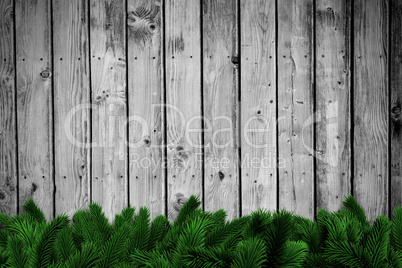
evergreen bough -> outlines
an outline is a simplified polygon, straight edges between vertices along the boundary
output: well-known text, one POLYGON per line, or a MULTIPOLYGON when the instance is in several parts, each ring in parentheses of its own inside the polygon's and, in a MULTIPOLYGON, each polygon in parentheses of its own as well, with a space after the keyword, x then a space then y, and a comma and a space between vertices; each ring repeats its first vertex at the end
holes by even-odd
POLYGON ((21 214, 12 217, 0 212, 0 223, 3 227, 0 231, 0 267, 140 267, 245 267, 249 268, 258 267, 402 267, 402 207, 394 209, 392 222, 384 215, 379 216, 372 225, 367 219, 364 210, 352 196, 346 197, 341 210, 332 213, 319 209, 316 222, 283 210, 271 212, 261 209, 243 217, 226 221, 227 214, 223 209, 213 212, 201 211, 199 198, 192 196, 183 206, 174 222, 169 222, 166 216, 160 215, 151 221, 149 208, 141 207, 136 214, 136 208, 126 206, 111 225, 97 202, 90 204, 88 210, 79 210, 74 214, 71 225, 67 215, 59 215, 50 222, 46 221, 44 214, 31 199, 26 201, 21 214))

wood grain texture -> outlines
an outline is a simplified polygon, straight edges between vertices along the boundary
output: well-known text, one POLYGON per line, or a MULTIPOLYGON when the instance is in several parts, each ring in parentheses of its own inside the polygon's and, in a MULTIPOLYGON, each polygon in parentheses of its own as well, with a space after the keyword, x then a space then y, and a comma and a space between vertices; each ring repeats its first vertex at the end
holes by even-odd
POLYGON ((388 84, 388 12, 389 4, 387 0, 360 0, 354 2, 354 59, 355 63, 354 76, 354 171, 354 187, 353 192, 355 197, 365 210, 368 218, 372 221, 381 214, 387 215, 388 209, 388 168, 389 164, 388 155, 388 125, 389 121, 388 84))
POLYGON ((277 207, 276 136, 276 86, 275 25, 276 18, 275 9, 275 1, 250 1, 244 0, 240 2, 241 16, 240 20, 241 32, 241 139, 242 197, 242 215, 248 214, 252 211, 262 208, 273 210, 277 207))
POLYGON ((17 150, 16 127, 15 85, 14 36, 14 19, 13 0, 5 0, 0 2, 0 212, 10 215, 17 214, 17 168, 16 156, 17 150))
POLYGON ((391 105, 390 109, 391 115, 390 129, 391 133, 391 161, 391 186, 390 184, 391 211, 398 206, 402 206, 402 118, 401 114, 402 104, 402 48, 401 44, 402 40, 402 0, 392 0, 390 6, 391 14, 391 31, 390 35, 391 39, 391 47, 390 58, 391 68, 390 72, 391 86, 391 105))
POLYGON ((209 0, 203 2, 203 78, 204 120, 206 120, 204 136, 205 151, 205 174, 204 178, 205 210, 212 211, 223 209, 227 211, 229 220, 239 216, 239 193, 238 189, 239 173, 238 148, 239 144, 238 127, 238 66, 232 63, 233 57, 238 57, 237 44, 238 40, 237 33, 237 9, 236 2, 229 0, 209 0))
POLYGON ((55 164, 56 201, 56 214, 65 213, 72 215, 76 210, 87 206, 89 201, 89 190, 88 185, 90 165, 88 144, 90 140, 90 113, 89 106, 90 102, 88 38, 88 3, 84 0, 74 0, 70 1, 56 0, 53 3, 53 41, 54 63, 54 90, 55 164))
POLYGON ((125 46, 126 40, 126 19, 125 0, 110 0, 104 1, 90 0, 90 30, 91 86, 91 96, 93 105, 92 114, 92 141, 97 143, 92 150, 92 200, 100 203, 107 217, 112 220, 116 214, 119 214, 128 203, 127 170, 127 154, 125 121, 127 116, 126 95, 126 50, 125 46))
POLYGON ((201 125, 201 54, 200 24, 201 6, 199 1, 175 0, 167 0, 165 9, 166 15, 165 19, 166 27, 166 94, 167 112, 166 116, 167 138, 167 150, 168 214, 169 219, 173 220, 183 203, 192 195, 198 195, 202 200, 202 161, 201 148, 202 144, 201 125))
POLYGON ((351 2, 347 0, 324 0, 316 2, 316 108, 316 149, 317 209, 324 209, 337 212, 342 206, 342 200, 351 193, 351 159, 350 136, 351 123, 350 96, 350 34, 351 2))
POLYGON ((165 188, 165 175, 163 167, 163 157, 164 127, 162 123, 163 117, 163 100, 162 59, 163 59, 161 42, 163 33, 162 16, 162 1, 158 0, 146 1, 128 0, 128 50, 129 112, 130 120, 129 124, 130 158, 130 204, 137 207, 146 206, 150 208, 152 218, 165 213, 165 188))
POLYGON ((53 170, 52 113, 51 49, 50 1, 46 0, 31 1, 17 0, 15 8, 16 24, 17 94, 18 149, 19 169, 19 206, 23 205, 26 199, 32 198, 43 211, 49 221, 53 216, 54 203, 53 196, 54 187, 53 178, 53 170))
POLYGON ((278 127, 278 141, 279 161, 283 164, 279 166, 279 207, 287 209, 305 217, 312 218, 314 213, 314 198, 313 141, 314 137, 313 128, 313 56, 313 0, 285 0, 278 2, 278 127))

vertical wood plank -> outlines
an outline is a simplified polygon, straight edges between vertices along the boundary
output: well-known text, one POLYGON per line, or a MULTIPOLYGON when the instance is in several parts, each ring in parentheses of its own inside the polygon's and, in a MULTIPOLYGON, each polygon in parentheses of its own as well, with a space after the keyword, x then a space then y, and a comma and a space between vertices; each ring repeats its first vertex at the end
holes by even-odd
POLYGON ((166 94, 167 112, 166 116, 167 134, 167 164, 168 198, 168 218, 173 220, 181 206, 191 195, 199 195, 202 199, 202 160, 201 149, 202 143, 201 126, 201 58, 200 19, 201 13, 199 1, 175 0, 166 0, 166 15, 166 94))
POLYGON ((89 106, 90 102, 89 75, 88 34, 88 6, 86 0, 75 0, 69 1, 53 0, 53 41, 54 63, 54 83, 55 141, 55 172, 56 194, 56 214, 65 213, 72 215, 76 210, 88 206, 89 196, 88 191, 89 167, 89 149, 85 148, 90 141, 90 111, 89 106))
POLYGON ((31 1, 17 0, 15 13, 16 19, 17 86, 17 111, 18 133, 19 185, 19 206, 23 205, 26 199, 32 198, 43 211, 49 221, 53 216, 54 205, 53 194, 54 188, 53 173, 52 114, 51 48, 50 1, 46 0, 31 1))
POLYGON ((276 81, 275 30, 276 26, 275 1, 249 1, 243 0, 240 7, 241 11, 241 95, 241 143, 242 149, 241 153, 242 183, 242 215, 247 214, 260 208, 275 210, 277 205, 276 138, 276 81))
POLYGON ((391 211, 398 206, 402 206, 402 128, 402 118, 401 114, 402 104, 402 48, 401 44, 402 36, 402 0, 392 0, 390 9, 392 13, 391 18, 392 18, 391 25, 391 51, 390 55, 391 65, 391 108, 391 142, 391 186, 390 184, 391 211))
POLYGON ((351 2, 347 0, 321 0, 316 2, 316 118, 317 122, 316 133, 316 149, 317 209, 324 209, 332 211, 340 210, 344 196, 350 195, 351 185, 351 160, 350 137, 351 120, 350 105, 350 38, 351 2))
POLYGON ((17 213, 17 169, 16 156, 17 150, 16 127, 15 87, 15 66, 14 55, 15 51, 14 46, 14 12, 13 8, 14 0, 5 0, 0 2, 0 212, 5 213, 9 215, 13 215, 17 213))
POLYGON ((162 59, 161 39, 162 35, 162 0, 128 0, 128 70, 129 100, 129 136, 130 146, 129 150, 130 164, 129 170, 130 178, 130 204, 137 207, 146 206, 150 208, 152 218, 165 213, 165 176, 162 163, 163 157, 164 128, 162 124, 163 116, 163 108, 162 59))
POLYGON ((355 50, 354 55, 355 66, 354 73, 354 176, 354 195, 365 210, 368 218, 373 221, 380 214, 387 214, 388 200, 388 167, 389 163, 388 156, 388 118, 389 114, 388 93, 388 6, 388 0, 359 0, 354 2, 354 46, 355 50))
POLYGON ((313 116, 313 56, 313 0, 280 0, 278 4, 278 71, 278 118, 278 139, 279 160, 283 165, 279 167, 279 207, 289 210, 306 217, 312 218, 314 213, 314 187, 313 152, 313 126, 312 122, 313 116))
POLYGON ((229 220, 239 216, 239 206, 238 185, 239 181, 238 154, 238 102, 238 67, 232 63, 232 57, 238 57, 237 44, 237 7, 235 1, 227 0, 205 0, 203 4, 203 61, 204 66, 203 78, 204 118, 207 122, 204 136, 205 152, 205 210, 212 211, 223 209, 227 211, 229 220))
POLYGON ((92 150, 92 200, 100 203, 109 220, 113 220, 115 215, 120 213, 128 201, 127 174, 127 155, 125 122, 127 117, 126 102, 126 60, 125 55, 126 31, 125 0, 108 0, 104 1, 90 0, 90 37, 91 79, 93 107, 92 112, 92 141, 97 143, 92 150))

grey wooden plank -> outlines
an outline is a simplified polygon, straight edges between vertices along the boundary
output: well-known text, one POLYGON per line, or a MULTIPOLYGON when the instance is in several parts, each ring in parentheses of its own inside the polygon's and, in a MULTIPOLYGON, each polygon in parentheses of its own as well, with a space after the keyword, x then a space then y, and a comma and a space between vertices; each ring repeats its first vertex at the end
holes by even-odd
POLYGON ((91 124, 90 111, 90 87, 88 32, 88 2, 84 0, 73 0, 69 1, 59 0, 53 0, 53 42, 54 64, 54 116, 55 138, 55 154, 56 214, 65 213, 72 215, 76 210, 87 207, 89 201, 90 155, 89 148, 91 124))
POLYGON ((314 147, 313 108, 313 59, 314 55, 313 36, 313 0, 285 0, 278 2, 278 141, 279 161, 283 164, 279 166, 279 207, 287 209, 305 217, 313 218, 314 213, 314 166, 313 151, 314 147))
POLYGON ((199 1, 175 0, 167 0, 165 8, 166 50, 166 102, 168 106, 166 110, 167 144, 167 159, 168 215, 170 220, 174 219, 183 203, 192 195, 198 195, 202 200, 202 160, 201 149, 202 143, 201 132, 201 66, 201 27, 200 23, 201 11, 199 1))
POLYGON ((14 12, 13 8, 14 2, 13 0, 0 1, 0 211, 9 215, 13 215, 17 213, 17 152, 16 125, 15 86, 14 36, 15 25, 14 24, 14 12))
POLYGON ((120 213, 128 203, 127 166, 126 128, 125 123, 127 117, 126 92, 126 9, 124 0, 110 0, 104 1, 90 0, 90 22, 91 96, 93 103, 91 120, 92 124, 92 141, 97 143, 92 150, 92 200, 100 203, 107 217, 112 221, 115 215, 120 213))
POLYGON ((239 216, 239 169, 238 148, 239 144, 238 121, 238 66, 232 62, 232 58, 238 56, 238 40, 237 25, 238 9, 235 1, 229 0, 209 0, 203 2, 203 96, 205 128, 204 136, 205 168, 204 180, 205 210, 212 211, 223 209, 227 211, 229 220, 239 216))
POLYGON ((130 118, 129 129, 129 136, 130 146, 129 150, 130 162, 129 172, 130 176, 130 204, 137 207, 146 206, 150 208, 152 218, 165 213, 165 204, 166 200, 165 193, 166 188, 163 161, 164 147, 164 121, 163 95, 164 91, 163 82, 163 70, 162 39, 163 35, 162 6, 163 1, 157 0, 128 0, 128 7, 128 78, 129 114, 130 118))
POLYGON ((50 23, 51 13, 49 0, 28 1, 17 0, 15 7, 16 24, 17 92, 18 149, 19 169, 19 206, 23 205, 26 199, 32 198, 43 211, 49 221, 53 216, 54 204, 53 195, 54 191, 53 174, 53 137, 52 114, 51 43, 51 28, 50 23))
POLYGON ((392 0, 391 3, 390 9, 392 13, 391 18, 391 29, 390 38, 391 45, 390 60, 391 68, 390 72, 391 86, 391 108, 390 106, 391 114, 391 120, 390 124, 391 138, 390 142, 391 150, 391 175, 390 195, 391 201, 391 211, 398 206, 402 206, 402 119, 401 115, 402 103, 402 48, 401 44, 402 40, 402 0, 392 0))
POLYGON ((241 49, 241 134, 241 168, 242 216, 260 208, 272 210, 277 207, 277 187, 276 154, 277 143, 276 134, 276 91, 275 20, 275 1, 245 1, 240 1, 241 49))
POLYGON ((354 77, 354 157, 354 184, 353 194, 365 210, 368 218, 372 221, 380 214, 388 214, 388 169, 389 165, 388 148, 389 105, 388 100, 389 93, 388 84, 388 15, 389 2, 385 0, 359 0, 354 2, 354 77))
POLYGON ((351 132, 351 81, 350 77, 351 71, 351 38, 350 34, 351 12, 351 2, 347 0, 321 0, 316 2, 316 95, 316 115, 317 123, 315 136, 316 140, 316 179, 317 209, 325 209, 331 211, 336 211, 342 207, 342 200, 351 193, 351 132))

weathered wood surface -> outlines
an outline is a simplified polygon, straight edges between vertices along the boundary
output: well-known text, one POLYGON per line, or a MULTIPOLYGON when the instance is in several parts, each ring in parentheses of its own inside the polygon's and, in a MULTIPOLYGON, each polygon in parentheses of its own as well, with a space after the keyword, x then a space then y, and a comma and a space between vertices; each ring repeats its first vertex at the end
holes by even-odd
POLYGON ((92 150, 92 200, 100 203, 110 221, 128 204, 127 171, 127 149, 126 142, 127 138, 125 124, 127 115, 126 94, 126 21, 125 0, 110 0, 104 1, 90 0, 90 29, 91 87, 91 97, 93 106, 92 113, 92 141, 96 143, 92 150))
POLYGON ((389 121, 388 84, 388 13, 389 4, 387 0, 360 0, 354 2, 354 74, 354 157, 354 187, 353 192, 358 202, 360 202, 365 210, 368 218, 373 221, 380 214, 388 214, 388 169, 389 165, 388 150, 388 125, 389 121))
POLYGON ((40 206, 49 221, 53 216, 54 203, 53 196, 54 187, 53 178, 53 141, 52 113, 51 48, 51 19, 50 1, 46 0, 31 1, 17 0, 15 4, 16 28, 16 53, 17 63, 16 67, 17 91, 18 152, 19 166, 19 206, 23 205, 25 200, 31 198, 40 206))
POLYGON ((163 102, 162 65, 163 58, 161 41, 163 36, 162 13, 162 0, 140 0, 128 0, 128 57, 129 113, 130 119, 129 128, 130 146, 129 150, 130 164, 130 204, 137 207, 146 206, 150 208, 152 218, 165 213, 165 204, 166 200, 165 193, 166 188, 163 161, 164 126, 162 124, 164 108, 162 106, 163 102))
POLYGON ((55 196, 56 214, 65 213, 72 215, 76 210, 87 206, 89 199, 89 177, 90 166, 89 159, 90 155, 87 146, 90 141, 90 132, 91 122, 90 117, 89 58, 88 35, 88 3, 84 0, 74 0, 70 1, 56 0, 53 3, 53 41, 54 63, 54 116, 55 138, 55 177, 56 191, 55 196))
POLYGON ((391 105, 390 109, 391 115, 390 129, 391 133, 391 138, 390 142, 391 150, 391 185, 389 185, 391 202, 391 211, 398 206, 402 206, 402 118, 401 114, 402 104, 402 45, 401 47, 402 39, 402 0, 392 0, 391 2, 390 9, 392 13, 391 18, 391 30, 390 34, 391 50, 390 54, 391 66, 390 74, 391 84, 391 105))
POLYGON ((0 212, 5 213, 9 215, 13 215, 17 213, 17 165, 16 158, 17 152, 16 129, 15 82, 14 39, 14 19, 13 0, 5 0, 0 2, 0 212))
POLYGON ((344 197, 351 193, 351 152, 350 141, 351 115, 350 98, 351 94, 350 79, 350 39, 351 2, 347 0, 326 0, 316 2, 316 102, 316 118, 317 122, 316 133, 316 151, 317 209, 323 209, 335 211, 341 208, 344 197))
POLYGON ((278 4, 278 147, 280 164, 279 169, 279 207, 284 208, 306 217, 312 218, 314 213, 314 174, 313 141, 314 137, 313 126, 313 63, 314 52, 313 41, 313 0, 280 0, 278 4))
POLYGON ((275 51, 276 43, 275 24, 276 16, 275 1, 250 1, 244 0, 240 2, 241 47, 240 58, 241 70, 241 161, 242 176, 241 180, 242 200, 242 215, 247 214, 262 207, 266 209, 273 210, 277 208, 277 188, 276 155, 277 146, 276 123, 276 58, 275 51))
POLYGON ((250 213, 261 207, 272 210, 281 207, 312 219, 316 208, 335 210, 340 208, 344 196, 352 192, 367 211, 370 220, 402 204, 401 183, 402 148, 401 119, 402 91, 401 0, 255 0, 251 1, 209 0, 199 1, 177 0, 68 0, 2 0, 0 6, 0 210, 14 215, 27 198, 33 198, 51 219, 54 213, 72 213, 92 200, 101 202, 110 220, 127 204, 150 207, 153 217, 165 213, 172 219, 191 194, 200 195, 206 210, 227 209, 229 218, 250 213), (11 15, 15 3, 15 18, 11 15))
POLYGON ((203 95, 205 128, 204 132, 205 172, 204 179, 205 209, 209 211, 224 209, 228 212, 228 219, 239 217, 239 171, 238 148, 239 144, 238 125, 238 65, 234 60, 238 55, 237 6, 235 1, 227 0, 209 0, 203 2, 203 95))
POLYGON ((166 0, 165 19, 166 38, 165 42, 166 50, 166 105, 167 149, 168 215, 169 219, 174 219, 183 203, 192 195, 198 195, 202 200, 202 162, 201 105, 201 27, 200 22, 201 6, 199 1, 177 0, 166 0))

